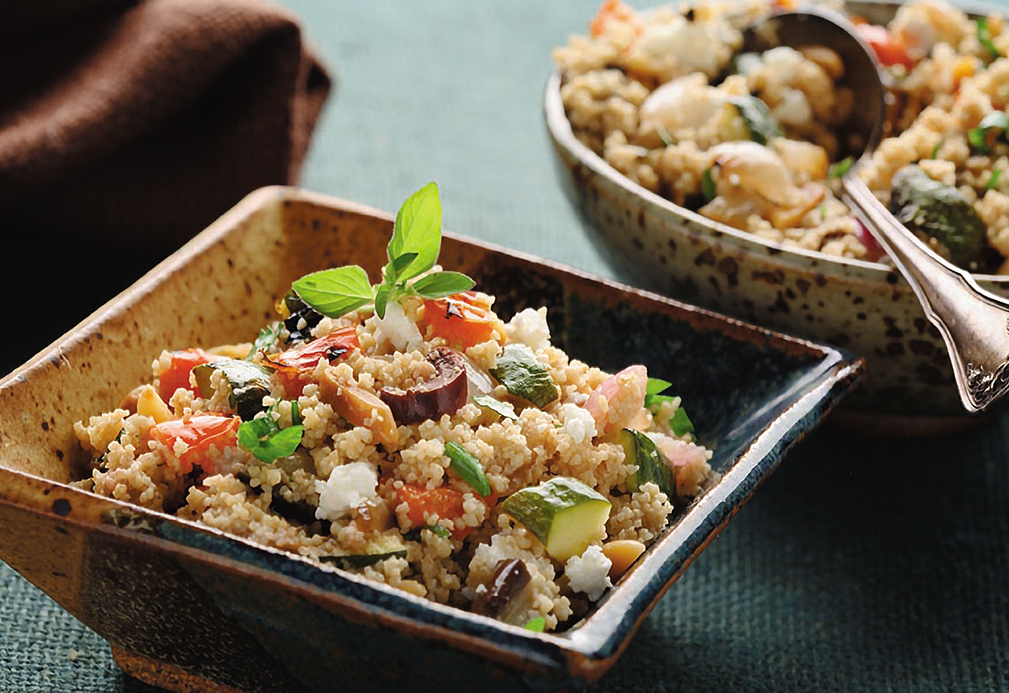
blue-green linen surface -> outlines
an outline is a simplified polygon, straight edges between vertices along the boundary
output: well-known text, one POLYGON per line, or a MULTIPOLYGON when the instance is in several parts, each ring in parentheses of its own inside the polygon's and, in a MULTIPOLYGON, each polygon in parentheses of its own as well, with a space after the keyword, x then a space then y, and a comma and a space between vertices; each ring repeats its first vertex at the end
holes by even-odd
MULTIPOLYGON (((817 691, 1009 691, 1009 413, 1001 413, 964 433, 928 440, 886 439, 823 428, 801 445, 659 603, 621 659, 594 689, 600 691, 738 692, 817 691)), ((338 85, 319 127, 302 179, 304 187, 393 212, 407 195, 431 179, 440 184, 446 228, 609 277, 606 265, 587 242, 555 179, 539 106, 553 47, 585 28, 597 2, 471 1, 284 0, 301 17, 305 33, 336 74, 338 85)), ((154 690, 120 674, 105 643, 0 562, 0 691, 140 692, 154 690)), ((111 296, 97 296, 77 306, 71 325, 111 296)))

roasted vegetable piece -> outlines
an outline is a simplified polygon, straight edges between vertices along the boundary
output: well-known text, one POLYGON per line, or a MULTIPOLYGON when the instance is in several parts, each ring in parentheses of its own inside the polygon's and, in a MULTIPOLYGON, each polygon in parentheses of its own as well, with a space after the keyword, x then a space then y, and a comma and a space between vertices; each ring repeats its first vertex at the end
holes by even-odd
POLYGON ((337 329, 325 336, 302 345, 277 354, 264 356, 264 365, 276 369, 283 384, 288 397, 296 397, 300 395, 305 383, 303 377, 311 373, 323 358, 331 363, 344 356, 352 350, 360 347, 355 326, 345 326, 337 329))
POLYGON ((644 552, 646 548, 644 544, 637 540, 626 539, 609 541, 601 547, 603 553, 611 562, 611 566, 607 576, 614 582, 619 579, 644 552))
MULTIPOLYGON (((464 493, 454 488, 445 486, 432 489, 417 485, 405 483, 395 489, 400 503, 407 503, 407 516, 411 524, 416 527, 423 527, 429 524, 429 517, 436 516, 441 519, 453 521, 464 515, 464 493)), ((477 527, 466 527, 461 529, 452 529, 453 539, 462 539, 474 531, 477 527)), ((497 501, 497 495, 493 492, 482 501, 489 507, 493 507, 497 501)))
POLYGON ((424 301, 421 322, 425 329, 434 337, 440 337, 453 346, 463 349, 492 340, 504 343, 504 324, 492 311, 487 303, 475 293, 466 291, 443 298, 424 301))
POLYGON ((625 463, 637 465, 637 470, 627 477, 627 486, 633 491, 637 491, 646 483, 655 483, 672 503, 676 497, 676 480, 668 461, 652 440, 642 432, 624 428, 619 434, 618 441, 624 449, 625 463))
POLYGON ((515 625, 523 625, 525 614, 532 604, 531 576, 525 563, 519 559, 501 559, 495 567, 495 571, 485 591, 479 592, 471 607, 475 614, 486 616, 515 625))
POLYGON ((194 466, 199 466, 207 473, 208 454, 212 446, 221 449, 237 446, 237 430, 241 422, 239 418, 214 415, 198 415, 187 418, 176 419, 157 424, 150 429, 151 435, 178 455, 181 465, 182 474, 188 474, 194 466), (180 442, 188 446, 181 453, 175 452, 180 442))
POLYGON ((932 239, 939 247, 939 252, 955 264, 965 269, 977 269, 982 261, 986 243, 986 227, 980 216, 968 200, 955 188, 929 178, 921 168, 914 164, 903 168, 894 176, 890 206, 890 210, 898 220, 927 243, 932 239))
POLYGON ((211 361, 216 358, 201 349, 196 348, 172 352, 170 363, 166 370, 158 376, 158 393, 167 403, 178 388, 183 388, 193 391, 189 378, 191 372, 195 366, 211 361))
POLYGON ((391 410, 381 399, 357 386, 350 384, 341 384, 327 368, 319 380, 319 395, 321 399, 331 405, 336 413, 354 426, 366 427, 371 430, 376 440, 389 451, 398 448, 399 432, 391 410))
POLYGON ((514 343, 506 346, 499 357, 495 366, 490 372, 512 395, 525 399, 540 408, 559 398, 559 391, 545 366, 537 360, 531 349, 523 343, 514 343))
POLYGON ((249 361, 233 359, 221 359, 208 363, 199 365, 193 368, 193 375, 202 396, 210 397, 212 393, 211 376, 215 370, 222 373, 230 389, 229 404, 238 414, 243 421, 249 421, 258 413, 264 410, 263 398, 270 394, 270 371, 249 361))
POLYGON ((392 387, 383 388, 380 392, 380 397, 389 407, 397 424, 404 425, 431 419, 438 419, 444 414, 452 414, 467 402, 468 386, 465 359, 461 354, 447 347, 437 347, 428 354, 427 359, 435 368, 435 375, 430 379, 406 390, 392 387))
POLYGON ((607 499, 587 485, 573 478, 556 477, 536 486, 525 487, 510 496, 502 503, 502 511, 523 525, 540 539, 550 556, 561 562, 565 562, 572 556, 581 555, 593 540, 605 536, 605 525, 612 506, 607 499))

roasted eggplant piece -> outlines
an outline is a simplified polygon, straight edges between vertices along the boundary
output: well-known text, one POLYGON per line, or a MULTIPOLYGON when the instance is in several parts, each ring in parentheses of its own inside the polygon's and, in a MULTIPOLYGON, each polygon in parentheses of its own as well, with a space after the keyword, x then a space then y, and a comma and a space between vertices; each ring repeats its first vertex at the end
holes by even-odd
POLYGON ((206 397, 212 392, 210 384, 213 371, 220 371, 226 379, 230 387, 229 403, 243 421, 249 421, 266 408, 263 403, 263 398, 271 393, 270 383, 271 371, 249 361, 233 359, 221 359, 196 366, 193 370, 194 377, 202 395, 206 397))
POLYGON ((403 425, 439 418, 444 414, 452 414, 466 403, 468 394, 468 384, 465 358, 457 352, 447 347, 437 347, 430 352, 427 359, 437 369, 434 377, 407 390, 390 387, 383 388, 380 393, 381 398, 389 407, 397 424, 403 425))
POLYGON ((479 593, 472 606, 472 611, 477 614, 490 617, 514 625, 525 625, 520 621, 531 605, 530 574, 523 560, 513 558, 500 560, 495 568, 495 572, 485 590, 479 593))

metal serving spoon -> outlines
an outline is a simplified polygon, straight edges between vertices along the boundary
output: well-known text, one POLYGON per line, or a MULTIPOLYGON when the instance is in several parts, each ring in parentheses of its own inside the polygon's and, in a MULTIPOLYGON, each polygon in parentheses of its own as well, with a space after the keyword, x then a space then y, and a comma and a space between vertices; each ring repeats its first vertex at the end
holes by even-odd
MULTIPOLYGON (((969 273, 942 259, 891 215, 855 173, 857 164, 840 178, 841 199, 858 215, 910 284, 930 321, 937 327, 948 348, 958 389, 964 406, 971 414, 986 411, 1009 390, 1009 301, 980 288, 969 273)), ((874 149, 881 136, 885 115, 885 90, 878 65, 871 51, 856 34, 853 25, 842 14, 818 8, 805 8, 771 16, 745 31, 744 50, 764 50, 776 46, 800 47, 817 45, 829 47, 838 53, 845 65, 844 83, 855 91, 855 109, 849 122, 857 143, 849 154, 856 159, 874 149)))

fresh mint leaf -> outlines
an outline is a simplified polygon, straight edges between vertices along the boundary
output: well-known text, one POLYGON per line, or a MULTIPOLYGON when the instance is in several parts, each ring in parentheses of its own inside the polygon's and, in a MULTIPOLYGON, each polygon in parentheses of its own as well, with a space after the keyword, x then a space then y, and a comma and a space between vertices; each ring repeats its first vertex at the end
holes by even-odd
POLYGON ((473 401, 479 405, 490 410, 507 419, 512 420, 519 420, 512 404, 507 402, 503 402, 489 395, 481 394, 477 394, 472 397, 473 401))
POLYGON ((482 498, 486 498, 492 491, 480 461, 459 444, 450 441, 444 444, 445 454, 451 461, 451 467, 463 481, 472 487, 482 498))
POLYGON ((673 432, 677 436, 681 436, 694 431, 694 426, 683 407, 676 410, 670 421, 670 426, 673 432))
POLYGON ((301 424, 280 430, 270 417, 260 417, 241 424, 238 431, 238 443, 258 459, 265 462, 273 462, 282 457, 292 454, 297 448, 301 441, 303 430, 301 424))
POLYGON ((246 361, 252 361, 256 353, 262 350, 265 351, 276 342, 279 337, 281 324, 280 322, 275 322, 261 330, 254 341, 247 356, 245 358, 246 361))
POLYGON ((318 312, 329 317, 337 318, 375 300, 375 294, 364 269, 356 265, 351 265, 317 272, 305 276, 295 281, 292 288, 303 301, 318 312))
POLYGON ((408 198, 399 209, 396 219, 393 235, 388 246, 388 256, 391 263, 405 253, 416 253, 417 257, 397 274, 400 280, 412 278, 432 268, 440 252, 442 209, 437 185, 433 181, 419 190, 408 198))
POLYGON ((428 275, 418 280, 411 285, 411 289, 420 296, 430 299, 440 298, 471 289, 475 283, 472 279, 461 273, 449 271, 443 271, 428 275))
POLYGON ((384 277, 385 283, 391 286, 396 284, 402 272, 419 254, 410 252, 398 256, 387 264, 384 271, 384 277))

